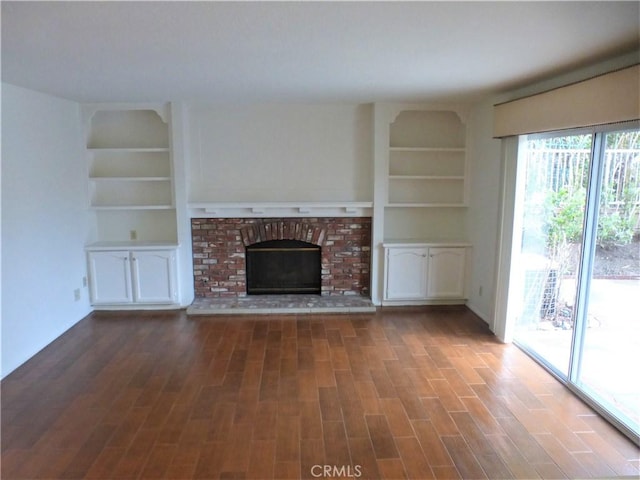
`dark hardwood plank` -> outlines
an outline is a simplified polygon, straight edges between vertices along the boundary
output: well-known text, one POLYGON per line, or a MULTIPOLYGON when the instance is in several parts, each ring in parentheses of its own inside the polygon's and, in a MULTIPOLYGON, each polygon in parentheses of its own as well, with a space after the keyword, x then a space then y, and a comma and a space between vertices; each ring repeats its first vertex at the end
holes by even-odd
POLYGON ((377 459, 378 470, 380 471, 381 478, 388 479, 409 479, 409 478, 404 468, 403 462, 400 459, 393 458, 389 459, 377 459))
POLYGON ((318 401, 302 401, 300 404, 300 431, 301 439, 305 440, 308 439, 321 439, 323 434, 322 429, 322 421, 321 412, 318 401))
POLYGON ((504 462, 515 479, 533 479, 540 478, 536 470, 524 457, 509 437, 506 435, 488 435, 487 438, 492 447, 504 462))
POLYGON ((250 452, 249 467, 247 471, 247 478, 273 478, 275 464, 276 448, 276 444, 275 440, 253 440, 250 445, 250 452))
POLYGON ((433 466, 432 469, 434 473, 436 479, 441 480, 453 480, 462 478, 460 474, 455 466, 433 466))
POLYGON ((534 434, 534 436, 538 442, 549 454, 554 461, 569 478, 586 478, 590 476, 588 471, 573 455, 567 454, 567 450, 563 446, 552 434, 534 434))
POLYGON ((415 437, 403 437, 399 438, 396 438, 396 444, 403 462, 405 471, 410 479, 423 479, 425 480, 435 478, 433 472, 430 467, 428 462, 423 453, 420 445, 415 437))
POLYGON ((372 480, 381 478, 374 450, 369 437, 348 437, 349 448, 351 453, 352 463, 352 467, 360 466, 359 470, 361 474, 361 478, 372 479, 372 480))
POLYGON ((386 416, 382 415, 366 415, 366 420, 371 440, 377 459, 382 459, 399 458, 399 454, 396 448, 393 436, 392 436, 386 416))
POLYGON ((339 400, 337 387, 319 387, 319 402, 323 421, 342 421, 342 411, 340 407, 340 400, 339 400))
POLYGON ((495 453, 488 440, 468 412, 451 412, 450 414, 463 437, 471 450, 476 456, 487 455, 491 455, 495 453))
POLYGON ((335 466, 349 465, 351 461, 344 423, 340 421, 331 421, 327 422, 323 422, 323 436, 325 456, 324 463, 328 465, 337 465, 335 466))
POLYGON ((402 437, 415 435, 414 434, 412 427, 403 405, 399 398, 386 398, 381 400, 383 408, 391 433, 393 437, 402 437))
POLYGON ((442 436, 438 434, 430 420, 417 420, 412 422, 414 430, 424 453, 429 463, 432 468, 442 466, 452 466, 454 465, 450 455, 446 449, 442 441, 442 436))
POLYGON ((606 438, 599 435, 593 431, 587 432, 578 432, 577 435, 595 452, 601 457, 608 467, 614 470, 615 474, 621 476, 640 476, 640 471, 623 456, 606 438))
POLYGON ((301 478, 307 480, 317 478, 316 475, 319 469, 317 465, 324 466, 324 443, 322 438, 306 438, 301 441, 300 451, 301 455, 300 462, 301 478))
POLYGON ((452 436, 443 436, 442 439, 458 470, 463 478, 476 479, 484 479, 488 478, 475 456, 470 449, 462 436, 458 435, 452 436))
POLYGON ((187 318, 184 312, 94 312, 2 381, 2 461, 0 474, 3 479, 207 478, 226 479, 315 478, 310 469, 315 465, 335 467, 344 476, 359 469, 362 478, 556 478, 634 476, 639 475, 640 450, 514 346, 499 343, 480 320, 463 307, 424 307, 383 309, 372 315, 336 315, 187 318))
POLYGON ((460 433, 452 418, 443 405, 439 397, 432 398, 423 398, 422 401, 431 421, 433 425, 440 435, 456 435, 460 433))

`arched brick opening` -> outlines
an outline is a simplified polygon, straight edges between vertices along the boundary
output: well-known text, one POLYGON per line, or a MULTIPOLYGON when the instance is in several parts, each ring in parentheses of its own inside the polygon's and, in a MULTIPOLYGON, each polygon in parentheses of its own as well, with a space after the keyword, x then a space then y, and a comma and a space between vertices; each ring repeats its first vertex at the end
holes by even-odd
POLYGON ((260 222, 245 226, 240 229, 242 241, 245 246, 249 246, 261 242, 275 240, 294 240, 301 241, 321 246, 326 236, 326 228, 319 226, 297 221, 279 221, 275 222, 260 222))

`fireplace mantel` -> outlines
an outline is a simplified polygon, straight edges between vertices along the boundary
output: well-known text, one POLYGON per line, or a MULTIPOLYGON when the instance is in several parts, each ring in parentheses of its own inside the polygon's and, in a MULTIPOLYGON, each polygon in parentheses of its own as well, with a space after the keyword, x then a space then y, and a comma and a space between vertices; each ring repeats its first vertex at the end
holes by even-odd
POLYGON ((195 202, 189 204, 192 218, 202 217, 209 218, 275 218, 298 217, 372 217, 373 202, 195 202))

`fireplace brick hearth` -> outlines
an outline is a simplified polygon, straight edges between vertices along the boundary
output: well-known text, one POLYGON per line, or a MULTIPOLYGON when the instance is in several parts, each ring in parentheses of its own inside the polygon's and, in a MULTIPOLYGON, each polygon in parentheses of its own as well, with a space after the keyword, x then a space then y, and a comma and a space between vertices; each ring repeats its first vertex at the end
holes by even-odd
POLYGON ((277 239, 300 240, 321 246, 322 295, 354 295, 369 296, 371 249, 371 217, 302 217, 298 218, 191 218, 195 294, 197 298, 236 297, 246 297, 246 276, 245 247, 258 242, 277 239))

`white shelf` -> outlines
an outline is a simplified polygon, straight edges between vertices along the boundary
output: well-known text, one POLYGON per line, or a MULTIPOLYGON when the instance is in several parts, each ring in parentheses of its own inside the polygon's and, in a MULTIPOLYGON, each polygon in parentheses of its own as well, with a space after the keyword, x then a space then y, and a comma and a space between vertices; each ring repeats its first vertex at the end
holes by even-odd
POLYGON ((153 176, 127 177, 109 176, 111 177, 103 176, 93 176, 89 178, 91 181, 106 182, 162 182, 171 181, 171 177, 160 176, 156 177, 153 176))
POLYGON ((456 239, 426 238, 422 238, 420 239, 384 239, 382 245, 384 247, 470 247, 473 245, 466 240, 456 239))
POLYGON ((166 204, 168 205, 95 205, 91 206, 92 210, 102 211, 113 210, 120 210, 124 211, 131 210, 171 210, 175 208, 174 206, 166 204))
POLYGON ((101 251, 124 250, 133 250, 131 249, 140 250, 177 249, 179 245, 175 242, 153 241, 155 242, 135 241, 101 241, 90 244, 85 247, 85 251, 101 251))
POLYGON ((467 208, 467 205, 458 203, 388 203, 384 206, 387 208, 467 208))
POLYGON ((467 149, 463 147, 394 147, 392 146, 388 149, 393 152, 434 152, 436 153, 441 152, 464 153, 467 149))
POLYGON ((389 175, 389 180, 429 180, 440 181, 444 180, 455 181, 464 181, 466 177, 462 176, 458 176, 436 175, 389 175))
POLYGON ((107 147, 103 148, 87 148, 87 151, 94 153, 158 153, 169 152, 169 148, 163 147, 107 147))

